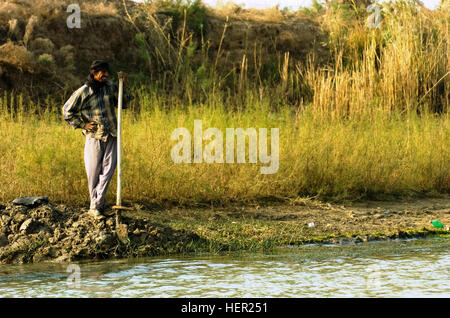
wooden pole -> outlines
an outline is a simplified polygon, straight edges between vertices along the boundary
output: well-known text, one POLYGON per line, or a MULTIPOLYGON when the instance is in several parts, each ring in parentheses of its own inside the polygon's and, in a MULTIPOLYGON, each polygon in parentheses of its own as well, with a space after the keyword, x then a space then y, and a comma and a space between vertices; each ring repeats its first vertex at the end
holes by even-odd
POLYGON ((120 73, 119 76, 118 106, 117 137, 117 193, 116 206, 120 207, 122 205, 121 202, 121 126, 122 108, 123 86, 123 78, 120 73))
POLYGON ((122 128, 121 130, 122 124, 122 109, 123 89, 124 75, 121 71, 118 74, 119 81, 118 94, 118 105, 117 128, 117 194, 116 205, 111 208, 118 210, 133 210, 133 208, 126 207, 122 206, 121 195, 121 136, 122 128))

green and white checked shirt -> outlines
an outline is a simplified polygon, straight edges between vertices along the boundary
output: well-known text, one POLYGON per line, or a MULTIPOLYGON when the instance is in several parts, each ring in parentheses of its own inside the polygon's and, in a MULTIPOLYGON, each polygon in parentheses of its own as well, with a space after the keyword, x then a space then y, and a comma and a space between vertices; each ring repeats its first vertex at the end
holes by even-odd
MULTIPOLYGON (((117 119, 115 110, 118 100, 118 86, 111 81, 107 81, 106 84, 95 93, 92 88, 85 84, 74 92, 63 107, 63 117, 74 129, 83 127, 85 123, 92 122, 97 123, 97 132, 89 132, 83 129, 83 134, 101 140, 106 141, 109 134, 115 137, 117 136, 117 119)), ((130 94, 128 90, 124 88, 123 94, 122 109, 128 108, 128 102, 133 98, 130 94)))

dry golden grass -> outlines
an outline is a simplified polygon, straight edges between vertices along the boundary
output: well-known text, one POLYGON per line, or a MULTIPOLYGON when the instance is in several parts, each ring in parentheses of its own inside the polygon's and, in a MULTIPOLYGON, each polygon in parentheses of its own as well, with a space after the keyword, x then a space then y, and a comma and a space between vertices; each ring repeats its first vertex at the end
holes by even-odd
MULTIPOLYGON (((170 54, 160 54, 159 59, 172 66, 162 81, 162 88, 170 87, 169 97, 162 93, 157 85, 134 89, 140 107, 125 115, 123 176, 125 200, 161 204, 168 201, 182 203, 248 201, 270 198, 294 198, 298 196, 318 196, 337 199, 369 198, 386 196, 448 193, 450 189, 450 122, 448 111, 450 91, 448 10, 423 11, 404 3, 388 6, 380 29, 367 29, 364 18, 350 15, 348 9, 328 10, 322 23, 330 35, 328 44, 332 50, 332 62, 325 66, 295 62, 289 52, 280 52, 272 70, 273 82, 267 83, 260 75, 264 70, 257 51, 253 56, 244 54, 234 61, 240 65, 225 75, 219 71, 219 58, 209 58, 205 50, 202 67, 194 72, 189 66, 193 63, 191 35, 183 27, 180 38, 171 39, 161 30, 154 30, 170 54), (280 168, 275 175, 261 175, 256 164, 174 164, 169 155, 174 142, 170 140, 171 131, 179 127, 192 128, 195 119, 201 119, 205 128, 217 127, 224 131, 228 127, 280 128, 280 168)), ((49 112, 39 119, 28 116, 25 106, 15 95, 1 98, 0 151, 5 159, 1 164, 0 179, 10 181, 0 187, 0 202, 22 195, 50 195, 52 200, 77 204, 86 203, 88 196, 82 156, 83 140, 81 133, 72 131, 60 120, 60 105, 52 101, 46 105, 57 110, 57 116, 49 112)), ((227 32, 217 34, 222 45, 227 32)), ((109 192, 112 201, 114 191, 109 192)))
POLYGON ((450 89, 450 66, 449 51, 450 45, 448 11, 444 9, 433 11, 419 9, 401 2, 392 6, 384 5, 385 10, 381 27, 372 29, 367 27, 364 20, 349 19, 343 10, 327 10, 323 18, 323 24, 329 30, 331 47, 334 52, 334 65, 327 69, 319 69, 309 65, 298 65, 297 68, 314 92, 313 106, 323 112, 328 110, 330 114, 337 116, 375 111, 381 108, 388 114, 395 109, 408 112, 425 108, 441 112, 448 112, 450 89))
MULTIPOLYGON (((450 188, 450 116, 418 115, 414 113, 402 116, 395 110, 388 117, 383 109, 346 120, 309 110, 295 114, 287 106, 274 113, 263 102, 245 111, 231 112, 217 100, 214 107, 206 105, 187 106, 167 112, 161 110, 157 95, 142 92, 143 110, 138 113, 126 112, 124 124, 123 165, 123 200, 162 205, 166 202, 192 205, 208 202, 246 202, 270 198, 291 199, 300 196, 319 196, 323 198, 346 199, 384 197, 391 195, 435 194, 448 192, 450 188), (225 128, 280 128, 279 154, 280 166, 276 174, 262 175, 259 168, 261 164, 245 164, 175 164, 171 158, 171 150, 175 143, 169 138, 174 128, 187 127, 192 133, 194 119, 203 120, 203 128, 216 127, 225 133, 225 128)), ((77 204, 88 203, 87 187, 83 161, 83 138, 79 130, 73 131, 54 113, 43 114, 40 119, 31 117, 20 108, 21 100, 16 100, 17 115, 12 118, 4 112, 0 124, 1 152, 4 159, 0 168, 0 179, 9 181, 1 185, 0 201, 9 201, 15 197, 27 195, 48 195, 55 201, 77 204)), ((108 200, 114 202, 115 184, 113 180, 108 200)))
POLYGON ((117 15, 118 11, 116 6, 118 4, 114 4, 105 2, 81 2, 80 5, 81 10, 85 12, 89 12, 90 14, 97 15, 117 15))
POLYGON ((16 66, 20 69, 24 71, 33 72, 35 67, 32 53, 28 51, 26 47, 22 45, 17 45, 12 42, 8 41, 8 42, 0 46, 0 62, 11 64, 16 66))

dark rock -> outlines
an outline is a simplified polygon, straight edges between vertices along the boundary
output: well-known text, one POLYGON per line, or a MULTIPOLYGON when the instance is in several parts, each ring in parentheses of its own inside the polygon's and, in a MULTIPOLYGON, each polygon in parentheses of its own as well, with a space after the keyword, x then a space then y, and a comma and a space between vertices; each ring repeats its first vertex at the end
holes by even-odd
POLYGON ((2 234, 0 234, 0 247, 2 247, 8 245, 8 243, 9 243, 7 238, 6 235, 2 234))
POLYGON ((25 197, 17 198, 13 200, 13 204, 17 205, 21 205, 29 207, 36 207, 42 204, 47 203, 48 203, 49 198, 46 196, 33 196, 29 197, 25 197))
POLYGON ((20 232, 28 234, 29 232, 30 234, 30 230, 32 227, 33 219, 29 218, 30 219, 25 220, 21 225, 19 229, 20 232))
POLYGON ((39 222, 38 222, 31 218, 29 218, 20 225, 19 231, 21 234, 25 234, 27 235, 31 234, 36 235, 34 234, 40 235, 43 237, 48 238, 52 236, 53 234, 53 230, 48 226, 39 222))

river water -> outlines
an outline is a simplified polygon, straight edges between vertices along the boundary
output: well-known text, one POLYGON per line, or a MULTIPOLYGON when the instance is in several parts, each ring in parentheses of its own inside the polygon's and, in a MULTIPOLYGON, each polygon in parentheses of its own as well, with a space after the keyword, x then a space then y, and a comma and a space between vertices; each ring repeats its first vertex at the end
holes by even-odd
POLYGON ((199 254, 176 257, 156 257, 61 264, 46 263, 21 265, 0 265, 0 297, 450 297, 450 238, 430 238, 424 239, 386 241, 341 245, 310 245, 295 247, 281 247, 266 253, 230 253, 222 255, 199 254))

